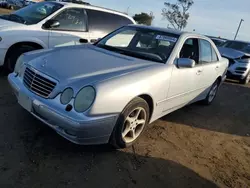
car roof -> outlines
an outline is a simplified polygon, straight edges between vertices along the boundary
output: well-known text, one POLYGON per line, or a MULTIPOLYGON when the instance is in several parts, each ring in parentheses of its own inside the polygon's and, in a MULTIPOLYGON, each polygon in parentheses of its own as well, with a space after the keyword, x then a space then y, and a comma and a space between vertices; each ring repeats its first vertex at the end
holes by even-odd
POLYGON ((115 10, 102 7, 92 5, 87 3, 85 4, 70 2, 63 2, 59 1, 61 2, 55 2, 63 5, 65 6, 63 7, 79 7, 88 9, 97 10, 101 11, 115 14, 126 17, 127 18, 131 20, 134 24, 136 23, 133 19, 133 18, 122 12, 120 12, 115 10))
MULTIPOLYGON (((225 39, 219 38, 211 37, 212 40, 223 41, 228 41, 225 39)), ((210 37, 209 36, 209 38, 210 38, 210 37)))
POLYGON ((186 36, 190 36, 200 38, 210 39, 204 35, 201 35, 193 32, 189 32, 177 30, 173 29, 165 28, 150 26, 140 25, 130 25, 128 26, 135 27, 145 29, 149 29, 158 31, 163 32, 171 33, 177 35, 182 36, 180 35, 186 36))
POLYGON ((227 40, 233 42, 238 42, 243 43, 250 44, 250 42, 241 40, 227 40))

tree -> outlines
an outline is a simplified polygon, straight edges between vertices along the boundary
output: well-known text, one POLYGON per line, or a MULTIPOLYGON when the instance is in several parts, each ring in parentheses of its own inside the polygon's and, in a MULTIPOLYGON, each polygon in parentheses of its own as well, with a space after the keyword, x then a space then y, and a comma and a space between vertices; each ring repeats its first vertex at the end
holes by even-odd
POLYGON ((166 2, 163 4, 167 7, 162 9, 162 13, 163 17, 167 19, 174 28, 180 30, 184 29, 187 25, 189 17, 188 9, 194 4, 193 0, 176 0, 178 1, 174 4, 167 2, 166 2))
POLYGON ((143 12, 139 14, 135 14, 133 17, 134 20, 139 24, 147 25, 151 25, 154 18, 153 12, 152 12, 149 14, 143 12))

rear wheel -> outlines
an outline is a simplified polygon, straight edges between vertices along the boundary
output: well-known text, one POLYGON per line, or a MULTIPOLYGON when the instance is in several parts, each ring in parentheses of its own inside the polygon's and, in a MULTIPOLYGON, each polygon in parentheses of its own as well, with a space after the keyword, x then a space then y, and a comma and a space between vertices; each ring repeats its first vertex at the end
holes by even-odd
POLYGON ((129 146, 133 145, 143 132, 145 128, 148 123, 149 117, 149 107, 146 101, 142 99, 137 97, 128 104, 120 115, 117 122, 110 139, 110 144, 114 146, 114 147, 118 149, 121 148, 125 148, 129 146))
POLYGON ((18 58, 24 53, 35 50, 37 49, 31 46, 25 45, 21 45, 23 46, 18 46, 11 49, 10 50, 7 55, 4 66, 6 70, 6 71, 11 72, 13 72, 18 58))
POLYGON ((210 105, 214 100, 217 94, 219 88, 219 84, 220 84, 218 80, 217 79, 211 87, 210 90, 207 95, 207 97, 201 102, 206 105, 210 105))
POLYGON ((244 79, 240 80, 240 84, 248 84, 250 81, 250 71, 248 74, 244 79))

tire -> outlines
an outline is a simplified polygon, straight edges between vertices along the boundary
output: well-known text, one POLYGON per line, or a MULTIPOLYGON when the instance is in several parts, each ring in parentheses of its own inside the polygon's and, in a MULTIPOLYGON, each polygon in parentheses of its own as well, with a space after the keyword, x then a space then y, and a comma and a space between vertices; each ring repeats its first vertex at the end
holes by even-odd
POLYGON ((8 52, 4 65, 5 70, 9 73, 14 71, 15 65, 17 61, 18 58, 24 53, 35 50, 37 49, 31 46, 22 45, 24 46, 15 47, 9 52, 8 52))
POLYGON ((131 101, 125 108, 121 113, 118 119, 111 136, 110 139, 109 143, 117 149, 125 148, 130 146, 133 145, 144 131, 146 126, 147 126, 149 119, 149 107, 146 101, 141 98, 137 97, 131 101), (137 118, 135 117, 138 116, 137 118))
POLYGON ((239 81, 241 83, 239 84, 244 84, 244 85, 249 83, 250 81, 250 71, 245 78, 239 81))
POLYGON ((211 87, 206 97, 202 102, 204 105, 208 105, 212 104, 212 103, 216 97, 219 87, 220 82, 218 81, 220 80, 216 80, 212 86, 211 87))

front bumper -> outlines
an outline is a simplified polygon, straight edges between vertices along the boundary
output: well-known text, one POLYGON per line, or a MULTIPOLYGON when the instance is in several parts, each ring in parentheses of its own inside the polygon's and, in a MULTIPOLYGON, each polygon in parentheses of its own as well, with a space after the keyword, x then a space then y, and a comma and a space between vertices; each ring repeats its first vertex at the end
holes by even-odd
POLYGON ((250 70, 250 65, 248 64, 244 64, 236 62, 235 63, 231 65, 228 69, 227 74, 227 78, 237 80, 241 80, 245 79, 248 74, 250 70))
POLYGON ((117 120, 118 114, 104 115, 100 115, 92 117, 85 116, 84 114, 80 114, 77 116, 71 116, 70 112, 66 112, 60 103, 59 96, 54 99, 45 99, 34 94, 26 88, 23 84, 21 79, 18 76, 17 78, 15 73, 13 73, 8 76, 8 80, 17 97, 18 97, 20 92, 26 94, 32 102, 32 106, 29 112, 35 117, 56 131, 60 135, 70 141, 77 144, 87 145, 92 144, 103 144, 108 143, 109 139, 117 120))
POLYGON ((235 74, 229 71, 227 73, 227 78, 235 80, 241 80, 245 78, 246 77, 240 74, 235 74))

